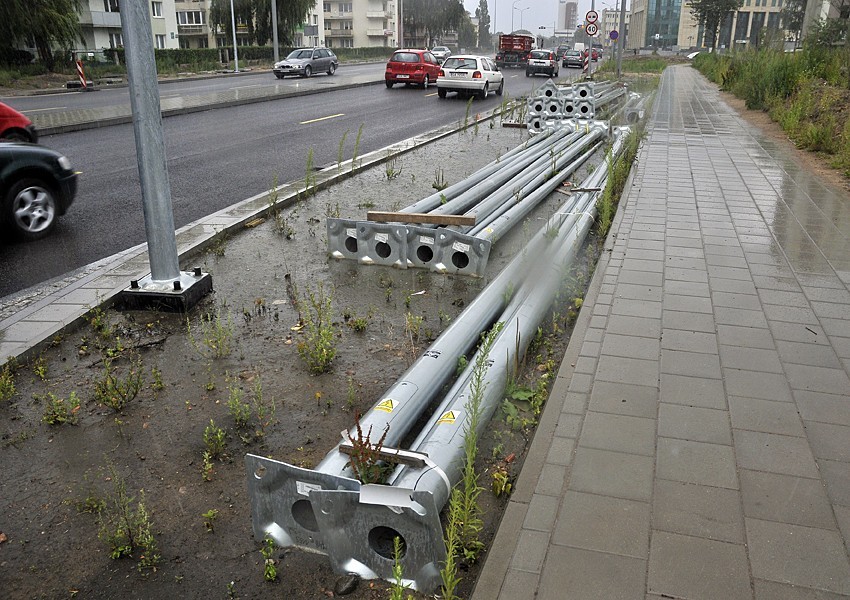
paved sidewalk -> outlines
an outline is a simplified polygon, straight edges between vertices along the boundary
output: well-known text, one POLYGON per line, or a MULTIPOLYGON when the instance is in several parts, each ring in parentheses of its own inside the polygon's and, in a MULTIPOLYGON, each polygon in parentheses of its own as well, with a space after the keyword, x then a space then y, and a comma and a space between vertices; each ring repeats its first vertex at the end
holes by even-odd
POLYGON ((695 71, 683 66, 666 70, 638 165, 609 241, 611 252, 599 265, 557 382, 474 594, 474 600, 573 599, 833 599, 850 597, 850 290, 850 202, 847 195, 832 192, 744 122, 695 71))

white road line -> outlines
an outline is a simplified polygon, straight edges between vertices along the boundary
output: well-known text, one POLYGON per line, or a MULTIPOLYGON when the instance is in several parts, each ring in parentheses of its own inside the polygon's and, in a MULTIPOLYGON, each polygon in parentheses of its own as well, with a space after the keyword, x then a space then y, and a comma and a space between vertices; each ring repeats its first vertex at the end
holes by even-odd
POLYGON ((346 116, 342 113, 338 114, 337 114, 314 119, 301 122, 298 124, 309 124, 317 122, 335 118, 343 116, 346 116))
POLYGON ((20 111, 25 114, 30 113, 47 111, 54 110, 62 110, 68 108, 64 106, 60 106, 62 107, 57 107, 38 109, 31 109, 20 111))

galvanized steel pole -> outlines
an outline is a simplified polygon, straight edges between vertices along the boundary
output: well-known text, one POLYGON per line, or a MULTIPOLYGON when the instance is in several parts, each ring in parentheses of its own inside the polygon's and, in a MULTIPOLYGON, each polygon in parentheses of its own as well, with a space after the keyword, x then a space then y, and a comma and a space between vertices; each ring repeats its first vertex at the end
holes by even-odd
POLYGON ((238 73, 239 72, 238 59, 238 52, 237 33, 235 19, 235 13, 234 9, 233 0, 230 0, 231 14, 231 18, 233 41, 234 60, 235 68, 235 72, 238 73))
POLYGON ((149 3, 145 0, 122 0, 121 19, 129 86, 129 91, 142 196, 145 227, 152 280, 156 282, 170 281, 180 278, 171 195, 162 128, 162 121, 149 9, 149 3))
POLYGON ((275 63, 279 61, 278 30, 277 13, 277 8, 276 6, 277 0, 270 0, 271 4, 272 33, 273 35, 273 59, 275 63))

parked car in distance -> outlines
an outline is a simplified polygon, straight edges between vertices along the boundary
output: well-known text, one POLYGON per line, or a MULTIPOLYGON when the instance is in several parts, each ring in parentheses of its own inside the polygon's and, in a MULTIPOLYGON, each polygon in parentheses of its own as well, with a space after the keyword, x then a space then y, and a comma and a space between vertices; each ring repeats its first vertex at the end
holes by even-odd
POLYGON ((326 48, 301 48, 292 51, 284 60, 275 63, 273 71, 277 79, 282 79, 286 76, 293 75, 308 77, 315 73, 324 72, 332 76, 339 65, 338 59, 332 51, 326 48))
POLYGON ((452 54, 450 49, 445 46, 436 46, 431 51, 435 58, 441 63, 452 54))
POLYGON ((0 141, 0 229, 21 240, 30 241, 44 237, 52 231, 58 217, 64 214, 73 202, 77 187, 77 173, 73 171, 68 158, 48 148, 35 144, 16 142, 0 141))
POLYGON ((525 75, 529 77, 538 73, 544 73, 551 77, 557 77, 559 73, 559 63, 554 51, 550 50, 534 50, 530 53, 525 75))
POLYGON ((562 65, 566 68, 576 67, 583 68, 583 58, 584 60, 583 52, 579 50, 568 50, 565 54, 562 61, 562 65))
POLYGON ((0 139, 6 140, 36 143, 38 139, 38 134, 36 129, 31 120, 20 112, 9 106, 0 102, 0 139))
POLYGON ((571 49, 569 45, 561 44, 556 48, 555 52, 557 60, 562 60, 567 51, 571 49))
POLYGON ((596 61, 598 61, 599 57, 599 53, 600 51, 595 48, 593 48, 591 52, 591 60, 595 62, 596 61))
POLYGON ((401 83, 409 85, 413 84, 420 85, 426 88, 432 83, 437 81, 441 65, 430 51, 418 49, 402 49, 394 52, 387 63, 385 73, 386 88, 392 88, 394 84, 401 83))
POLYGON ((461 97, 467 97, 473 95, 481 99, 485 99, 490 91, 495 91, 497 95, 502 95, 504 87, 504 78, 495 63, 489 57, 466 55, 450 56, 443 64, 437 80, 438 98, 445 98, 449 91, 455 92, 461 97))

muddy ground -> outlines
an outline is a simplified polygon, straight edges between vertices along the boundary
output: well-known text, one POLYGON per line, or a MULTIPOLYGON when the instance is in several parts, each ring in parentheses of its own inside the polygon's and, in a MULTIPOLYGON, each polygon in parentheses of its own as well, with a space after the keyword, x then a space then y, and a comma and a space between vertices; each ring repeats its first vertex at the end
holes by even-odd
MULTIPOLYGON (((214 292, 187 316, 150 312, 93 311, 89 324, 66 334, 29 363, 16 366, 14 397, 0 404, 0 587, 3 598, 260 598, 308 599, 337 596, 338 579, 323 556, 285 548, 273 551, 277 580, 265 582, 261 544, 253 537, 243 461, 246 451, 307 467, 316 465, 354 422, 355 414, 365 412, 538 229, 566 196, 557 193, 494 248, 484 279, 361 265, 326 258, 325 219, 329 216, 364 218, 367 209, 396 210, 432 193, 438 166, 448 184, 457 181, 524 140, 524 131, 487 123, 431 144, 312 196, 218 245, 182 267, 201 266, 213 275, 214 292), (312 376, 296 349, 304 334, 294 301, 320 286, 332 298, 333 332, 337 353, 329 372, 312 376), (133 511, 143 498, 157 551, 136 548, 122 559, 110 556, 115 547, 98 534, 124 484, 133 511), (145 375, 139 394, 118 410, 108 405, 110 396, 96 394, 110 367, 125 382, 133 368, 145 375), (76 424, 46 424, 52 399, 69 399, 74 393, 82 405, 69 416, 76 424), (212 445, 203 439, 211 420, 224 431, 226 447, 218 458, 203 460, 212 445), (227 404, 235 393, 252 409, 248 425, 239 428, 227 404), (223 341, 231 331, 230 352, 215 358, 207 342, 223 341), (410 331, 421 317, 418 340, 410 331)), ((481 446, 479 465, 485 523, 482 542, 490 544, 508 496, 495 497, 490 488, 494 468, 517 474, 535 421, 527 403, 516 402, 527 425, 508 427, 500 409, 481 446)), ((530 353, 521 382, 530 389, 548 369, 556 369, 569 338, 570 310, 565 302, 542 326, 544 336, 530 353)), ((591 241, 575 272, 564 281, 565 299, 581 296, 595 260, 596 241, 591 241)), ((361 580, 351 599, 389 598, 387 583, 361 580)), ((464 565, 460 597, 469 596, 479 566, 464 565)), ((585 168, 573 178, 578 182, 588 174, 585 168)))

